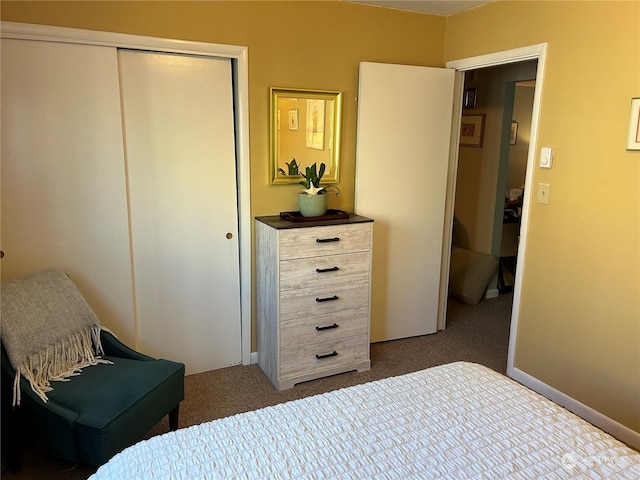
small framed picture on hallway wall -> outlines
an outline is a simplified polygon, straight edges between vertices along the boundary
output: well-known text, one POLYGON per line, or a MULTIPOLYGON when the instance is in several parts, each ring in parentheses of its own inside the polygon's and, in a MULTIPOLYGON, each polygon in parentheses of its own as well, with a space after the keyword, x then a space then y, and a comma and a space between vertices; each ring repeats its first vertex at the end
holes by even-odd
POLYGON ((511 125, 510 138, 510 145, 516 145, 517 143, 518 123, 517 121, 512 121, 511 125))
POLYGON ((466 88, 464 94, 463 106, 466 108, 472 109, 476 107, 477 99, 477 88, 466 88))
POLYGON ((482 147, 484 123, 485 114, 472 114, 468 115, 462 115, 462 122, 460 132, 460 140, 459 145, 466 147, 482 147))
POLYGON ((627 143, 626 150, 640 150, 640 97, 632 98, 631 103, 631 109, 629 123, 627 143))

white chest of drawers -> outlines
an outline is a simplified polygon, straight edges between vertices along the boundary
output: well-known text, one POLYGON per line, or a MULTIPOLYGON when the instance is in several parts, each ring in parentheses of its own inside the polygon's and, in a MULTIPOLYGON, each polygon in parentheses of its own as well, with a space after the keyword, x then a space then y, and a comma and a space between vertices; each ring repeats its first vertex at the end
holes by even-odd
POLYGON ((364 371, 370 369, 369 338, 372 220, 352 214, 349 219, 331 222, 293 223, 274 216, 256 218, 256 262, 258 363, 278 390, 292 388, 297 383, 352 370, 364 371))

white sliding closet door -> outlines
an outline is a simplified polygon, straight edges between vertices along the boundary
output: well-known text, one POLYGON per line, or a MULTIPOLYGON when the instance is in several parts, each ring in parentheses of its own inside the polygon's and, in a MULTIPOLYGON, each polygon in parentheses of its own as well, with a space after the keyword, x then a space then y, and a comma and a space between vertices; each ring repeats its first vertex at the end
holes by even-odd
POLYGON ((360 68, 360 80, 358 100, 358 125, 355 208, 358 213, 375 219, 372 265, 371 342, 436 333, 440 278, 453 98, 454 71, 446 69, 362 62, 360 68))
POLYGON ((230 60, 181 55, 120 50, 119 54, 128 180, 133 263, 139 348, 150 355, 177 360, 185 363, 189 374, 241 363, 238 226, 233 98, 230 60))
POLYGON ((117 332, 120 338, 131 345, 134 340, 132 292, 118 73, 115 48, 13 39, 3 39, 1 61, 1 176, 2 246, 5 256, 1 262, 3 280, 56 266, 68 273, 81 290, 104 325, 117 332))

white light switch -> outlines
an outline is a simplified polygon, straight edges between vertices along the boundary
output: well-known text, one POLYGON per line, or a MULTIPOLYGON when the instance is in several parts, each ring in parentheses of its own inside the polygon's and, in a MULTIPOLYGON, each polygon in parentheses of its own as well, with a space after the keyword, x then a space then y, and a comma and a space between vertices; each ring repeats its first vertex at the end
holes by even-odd
POLYGON ((552 164, 552 161, 553 151, 551 147, 543 147, 541 148, 540 159, 540 167, 543 168, 551 168, 552 164))
POLYGON ((550 184, 543 183, 539 183, 538 186, 537 199, 537 203, 544 204, 548 204, 549 200, 550 184))

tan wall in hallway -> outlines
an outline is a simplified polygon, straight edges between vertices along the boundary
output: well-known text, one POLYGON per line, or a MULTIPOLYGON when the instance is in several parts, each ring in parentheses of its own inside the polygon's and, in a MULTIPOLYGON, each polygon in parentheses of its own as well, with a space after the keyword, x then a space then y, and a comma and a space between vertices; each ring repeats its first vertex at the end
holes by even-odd
MULTIPOLYGON (((482 147, 460 147, 459 151, 455 205, 455 212, 458 219, 465 227, 469 235, 471 249, 482 253, 491 254, 494 247, 494 235, 496 216, 496 201, 502 209, 504 189, 498 187, 500 172, 501 142, 501 133, 505 104, 506 84, 510 82, 535 78, 537 61, 528 61, 476 70, 474 81, 467 81, 464 87, 477 87, 477 100, 476 109, 464 109, 462 114, 484 114, 484 131, 482 147)), ((488 287, 495 288, 495 282, 488 287)))
POLYGON ((532 203, 525 263, 515 361, 516 367, 626 426, 640 433, 640 152, 625 151, 631 98, 640 96, 640 2, 520 2, 501 1, 447 18, 445 57, 447 61, 540 43, 548 42, 546 71, 542 99, 538 148, 549 145, 555 149, 554 166, 549 170, 535 169, 533 181, 551 184, 549 206, 532 203))

